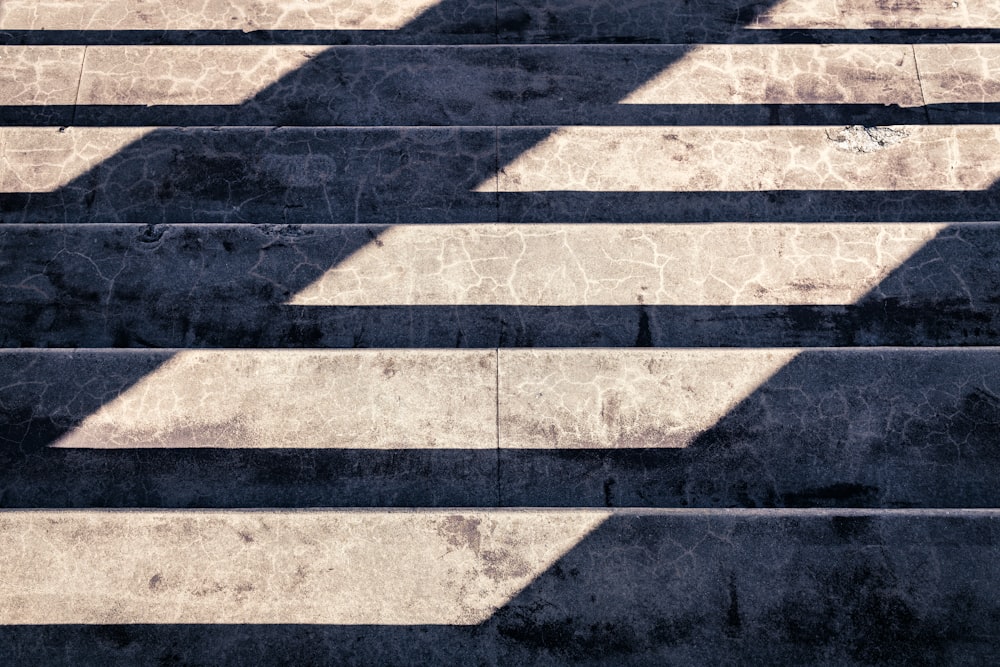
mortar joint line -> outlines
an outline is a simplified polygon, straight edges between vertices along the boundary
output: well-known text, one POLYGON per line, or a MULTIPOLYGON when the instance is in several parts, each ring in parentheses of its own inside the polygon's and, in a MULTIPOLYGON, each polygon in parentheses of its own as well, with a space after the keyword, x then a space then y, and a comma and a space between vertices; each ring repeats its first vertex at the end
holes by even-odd
POLYGON ((499 384, 500 372, 500 347, 495 348, 495 366, 496 370, 495 381, 495 423, 496 445, 496 508, 501 507, 501 473, 500 469, 501 463, 500 422, 500 388, 499 384))
POLYGON ((918 89, 920 93, 925 116, 925 120, 928 124, 931 121, 923 85, 916 52, 914 44, 910 44, 911 52, 914 62, 914 67, 918 84, 918 89))
POLYGON ((74 126, 76 121, 82 86, 82 78, 85 70, 87 55, 88 55, 89 45, 84 45, 84 47, 78 79, 76 93, 74 101, 70 125, 74 126))

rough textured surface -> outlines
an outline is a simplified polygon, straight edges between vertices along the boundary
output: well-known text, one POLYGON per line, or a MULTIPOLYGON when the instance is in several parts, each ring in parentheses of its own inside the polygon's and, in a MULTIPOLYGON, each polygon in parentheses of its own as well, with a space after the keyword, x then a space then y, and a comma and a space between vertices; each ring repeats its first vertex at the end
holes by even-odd
POLYGON ((387 3, 376 0, 281 0, 277 3, 236 0, 127 0, 111 3, 94 0, 5 0, 0 12, 0 29, 14 40, 29 43, 60 41, 109 44, 272 43, 288 42, 321 44, 334 43, 493 43, 495 31, 496 2, 480 0, 405 0, 387 3))
POLYGON ((798 0, 749 4, 741 0, 716 0, 687 4, 664 3, 656 0, 604 0, 584 3, 577 0, 552 0, 536 1, 510 0, 498 4, 498 28, 501 42, 517 42, 720 43, 798 42, 907 43, 918 41, 993 41, 1000 18, 991 0, 935 0, 928 2, 861 0, 798 0), (943 36, 934 31, 942 29, 951 31, 943 36))
POLYGON ((422 305, 464 305, 501 304, 535 306, 612 305, 745 305, 844 304, 856 302, 940 232, 942 225, 740 225, 511 225, 396 227, 379 234, 379 244, 370 244, 338 263, 291 299, 290 304, 316 306, 405 304, 422 305))
POLYGON ((495 169, 495 134, 492 129, 414 128, 399 129, 289 128, 140 129, 136 128, 2 128, 0 134, 3 146, 0 180, 0 222, 234 222, 265 221, 273 223, 338 222, 392 223, 495 220, 495 195, 482 196, 470 191, 495 169))
POLYGON ((494 351, 282 351, 274 350, 79 352, 62 354, 39 351, 3 354, 4 406, 33 415, 39 422, 48 416, 52 427, 68 430, 49 447, 133 449, 142 448, 215 448, 494 449, 496 356, 494 351))
POLYGON ((833 123, 846 116, 858 122, 921 121, 924 115, 899 108, 922 104, 910 46, 857 46, 825 47, 789 45, 690 48, 682 45, 629 47, 588 45, 562 47, 415 47, 384 50, 361 47, 89 47, 82 79, 75 123, 120 125, 165 124, 391 125, 442 124, 476 125, 625 124, 771 123, 776 117, 788 123, 807 117, 814 123, 827 116, 833 123), (811 105, 807 111, 793 105, 811 105))
POLYGON ((1000 461, 995 434, 1000 425, 1000 358, 994 350, 674 350, 500 350, 498 373, 493 352, 180 352, 31 350, 2 353, 0 504, 7 506, 222 506, 395 505, 405 502, 531 506, 742 506, 989 507, 1000 501, 994 482, 1000 461))
POLYGON ((934 225, 743 225, 645 226, 590 226, 584 225, 387 227, 382 226, 8 225, 0 228, 0 344, 18 347, 359 347, 658 346, 993 345, 1000 335, 1000 279, 994 267, 1000 248, 1000 229, 994 224, 952 225, 933 236, 934 225))
MULTIPOLYGON (((188 535, 151 544, 162 555, 181 549, 178 560, 140 560, 128 571, 109 572, 98 562, 96 574, 127 583, 148 615, 157 599, 187 597, 189 609, 170 607, 177 621, 160 625, 13 625, 0 630, 12 661, 237 664, 293 661, 298 663, 461 664, 694 664, 936 665, 988 663, 998 650, 997 563, 998 522, 996 512, 871 513, 867 512, 631 513, 549 515, 542 524, 525 512, 523 542, 505 542, 515 515, 480 512, 447 516, 418 514, 346 516, 338 513, 239 516, 165 515, 11 514, 3 521, 20 535, 39 522, 54 522, 59 534, 101 538, 80 554, 87 565, 108 544, 162 524, 164 539, 191 525, 188 535), (386 592, 376 616, 387 619, 409 601, 411 615, 426 607, 414 593, 439 587, 466 601, 475 595, 473 589, 457 595, 444 578, 454 564, 481 568, 473 581, 521 583, 515 572, 496 568, 491 559, 497 545, 509 550, 501 564, 524 558, 537 563, 552 547, 541 542, 559 524, 577 526, 597 523, 605 520, 484 623, 475 626, 305 625, 184 625, 192 609, 213 607, 253 616, 253 602, 295 584, 295 564, 303 564, 305 579, 325 584, 336 571, 347 575, 335 585, 346 594, 381 582, 351 576, 379 563, 390 573, 427 563, 421 577, 404 579, 406 587, 386 592), (211 588, 224 563, 203 560, 197 573, 181 569, 191 561, 186 546, 229 547, 241 556, 232 566, 257 564, 261 545, 278 533, 303 541, 301 554, 292 560, 266 561, 211 588), (340 548, 361 555, 349 571, 324 548, 323 537, 341 535, 340 548), (399 546, 420 544, 423 534, 431 538, 407 560, 397 558, 399 546), (102 523, 122 526, 121 536, 94 533, 102 523), (231 585, 258 582, 267 587, 238 591, 231 585), (372 529, 408 523, 405 533, 372 529), (212 521, 226 528, 208 535, 201 531, 212 521), (185 594, 185 581, 192 591, 207 589, 203 597, 185 594), (246 542, 235 528, 248 531, 254 542, 246 542), (324 562, 335 569, 327 574, 317 570, 324 562), (532 544, 548 547, 532 554, 532 544)), ((54 582, 67 570, 40 571, 29 550, 5 542, 15 564, 54 582)), ((58 546, 39 556, 54 566, 71 555, 58 546)), ((285 611, 290 618, 310 615, 306 606, 285 611)), ((332 589, 316 587, 308 592, 313 601, 332 589)), ((338 607, 323 607, 315 616, 328 615, 338 607)), ((80 602, 97 600, 88 589, 80 602)), ((138 551, 148 540, 127 544, 138 551)))
POLYGON ((606 519, 606 514, 591 512, 521 512, 499 511, 459 514, 440 512, 271 512, 188 512, 178 513, 22 512, 0 515, 0 555, 7 571, 0 589, 0 621, 3 625, 159 623, 302 623, 348 625, 472 625, 482 622, 606 519))
MULTIPOLYGON (((575 127, 553 128, 541 142, 524 151, 528 133, 540 134, 539 130, 501 129, 499 137, 501 171, 498 180, 499 192, 566 191, 692 192, 719 191, 948 191, 984 190, 992 186, 1000 170, 1000 129, 993 126, 894 126, 891 141, 881 142, 882 151, 844 139, 845 128, 830 127, 802 128, 609 128, 575 127)), ((481 190, 493 189, 491 182, 482 184, 481 190)))
POLYGON ((995 0, 703 0, 374 1, 366 0, 0 0, 0 347, 0 370, 0 663, 16 665, 413 664, 510 665, 984 665, 1000 654, 996 519, 997 489, 1000 418, 1000 186, 1000 102, 993 101, 1000 14, 995 0))
POLYGON ((76 101, 79 80, 85 48, 76 46, 61 46, 28 48, 8 46, 0 46, 0 64, 5 74, 0 83, 0 99, 3 105, 0 109, 0 122, 21 123, 42 123, 52 125, 66 125, 72 121, 72 106, 76 101), (16 107, 14 113, 4 107, 16 107))
POLYGON ((501 351, 500 359, 501 498, 506 505, 747 506, 993 507, 1000 500, 993 483, 1000 461, 996 432, 1000 425, 1000 358, 994 350, 865 350, 773 350, 553 351, 501 351))

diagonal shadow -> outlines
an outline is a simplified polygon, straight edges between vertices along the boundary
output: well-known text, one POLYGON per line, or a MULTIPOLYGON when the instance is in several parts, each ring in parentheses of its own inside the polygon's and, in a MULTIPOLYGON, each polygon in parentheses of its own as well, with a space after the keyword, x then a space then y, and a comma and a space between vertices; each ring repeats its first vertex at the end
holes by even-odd
MULTIPOLYGON (((934 664, 979 660, 996 654, 1000 623, 993 584, 970 586, 967 581, 996 582, 993 519, 825 517, 748 522, 739 518, 615 516, 481 627, 184 626, 29 626, 0 628, 15 662, 40 656, 83 663, 109 659, 218 665, 220 645, 228 661, 326 662, 445 663, 593 662, 715 664, 736 655, 748 662, 794 661, 835 664, 934 664)), ((881 374, 865 363, 846 367, 804 354, 685 450, 544 451, 502 461, 503 475, 546 476, 546 489, 510 483, 504 504, 627 504, 721 506, 995 506, 997 385, 947 352, 932 369, 944 384, 953 380, 962 390, 929 402, 906 371, 909 359, 888 355, 881 374), (859 408, 882 429, 865 440, 849 430, 859 408), (882 406, 871 397, 845 398, 843 387, 867 382, 870 392, 897 397, 882 406), (817 461, 815 447, 833 433, 853 444, 817 461), (814 424, 794 423, 805 407, 839 401, 814 424), (779 438, 761 430, 775 424, 789 424, 779 438), (824 473, 824 464, 842 455, 844 464, 824 473), (560 480, 581 481, 554 492, 560 480)), ((5 220, 117 221, 121 210, 129 222, 250 221, 317 222, 293 212, 302 201, 335 201, 328 218, 384 224, 509 219, 495 196, 468 192, 496 170, 491 133, 474 129, 464 132, 362 130, 342 145, 308 130, 264 131, 243 140, 224 132, 154 133, 51 195, 2 195, 0 211, 5 220), (340 155, 344 180, 336 187, 274 178, 259 157, 298 131, 308 148, 340 155), (357 184, 358 171, 374 157, 376 187, 357 184), (207 199, 225 202, 206 211, 196 203, 207 199), (158 209, 133 205, 152 197, 158 209)), ((35 409, 37 399, 21 385, 10 390, 26 399, 4 401, 4 506, 201 507, 428 504, 484 506, 490 476, 469 478, 466 460, 415 453, 239 452, 130 452, 126 469, 139 477, 123 484, 120 453, 54 450, 47 447, 75 424, 35 409), (428 481, 447 464, 440 495, 428 496, 427 484, 405 487, 378 477, 408 455, 428 481), (214 465, 238 473, 231 482, 208 478, 214 465), (242 466, 268 468, 261 478, 239 472, 242 466)), ((997 293, 991 228, 951 227, 856 306, 772 308, 749 312, 737 308, 505 309, 470 317, 528 333, 498 340, 497 344, 544 345, 532 330, 578 331, 578 322, 609 322, 607 339, 633 344, 758 344, 769 336, 833 344, 995 343, 997 293), (926 312, 940 304, 941 284, 948 285, 951 313, 945 325, 926 312), (745 335, 717 333, 736 321, 745 335), (776 327, 760 335, 758 322, 774 322, 776 327), (928 281, 928 259, 941 269, 928 281), (688 322, 704 323, 688 334, 688 322)), ((747 210, 779 222, 812 210, 813 218, 888 221, 923 219, 918 207, 929 206, 931 219, 965 222, 994 219, 996 188, 986 193, 904 193, 911 210, 883 206, 888 193, 712 193, 681 200, 681 195, 602 193, 583 203, 592 219, 640 221, 654 209, 702 213, 693 219, 745 219, 747 210)), ((183 311, 176 300, 154 318, 156 336, 190 345, 261 344, 267 324, 295 311, 278 304, 316 275, 314 266, 258 293, 264 315, 213 340, 212 317, 166 326, 183 311)), ((132 335, 123 304, 142 300, 141 289, 125 297, 82 289, 83 279, 57 269, 47 276, 82 313, 112 313, 117 324, 102 329, 84 316, 77 344, 157 344, 132 335)), ((308 315, 274 336, 280 346, 320 345, 332 315, 308 315)), ((79 391, 84 413, 156 369, 156 359, 117 370, 106 392, 79 391)), ((28 341, 53 326, 54 309, 20 304, 26 326, 4 332, 5 341, 28 341)), ((360 311, 364 331, 405 314, 427 331, 442 310, 360 311)), ((580 207, 581 194, 533 194, 522 218, 580 207)), ((336 246, 339 258, 372 241, 366 230, 336 246)), ((354 340, 444 341, 434 332, 354 340)), ((38 386, 64 376, 65 369, 50 369, 38 386)), ((191 232, 187 252, 203 250, 191 232)), ((137 232, 154 240, 160 229, 152 227, 137 232)))

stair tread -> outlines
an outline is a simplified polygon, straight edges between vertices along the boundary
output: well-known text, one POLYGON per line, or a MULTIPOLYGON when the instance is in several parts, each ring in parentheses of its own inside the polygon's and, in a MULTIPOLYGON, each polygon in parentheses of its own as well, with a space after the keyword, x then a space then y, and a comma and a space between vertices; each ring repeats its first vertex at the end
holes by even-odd
POLYGON ((0 108, 0 120, 7 124, 100 126, 227 125, 369 126, 386 125, 655 125, 814 124, 843 122, 853 124, 984 122, 998 119, 1000 51, 996 45, 777 45, 510 46, 415 47, 246 46, 88 47, 85 62, 82 47, 0 47, 0 57, 15 63, 15 76, 1 88, 9 102, 0 108))
POLYGON ((997 512, 901 515, 889 513, 825 515, 774 512, 747 516, 739 513, 653 514, 450 510, 445 512, 163 513, 17 512, 0 517, 7 539, 0 542, 11 579, 5 590, 4 620, 25 623, 0 629, 9 645, 41 655, 59 646, 57 658, 121 656, 123 641, 130 652, 168 649, 181 661, 211 661, 225 645, 224 662, 294 657, 313 662, 383 662, 415 658, 458 664, 475 657, 482 663, 598 664, 624 654, 631 662, 670 661, 705 665, 736 657, 749 663, 862 664, 883 651, 916 664, 980 659, 987 662, 996 651, 997 512), (534 634, 554 625, 574 634, 571 642, 561 632, 542 641, 534 634), (93 641, 109 632, 98 624, 116 623, 115 641, 93 641), (587 652, 578 645, 607 647, 587 652))
POLYGON ((321 43, 325 42, 370 44, 522 42, 555 43, 577 42, 662 43, 773 41, 906 41, 910 39, 961 41, 979 40, 994 41, 1000 17, 990 0, 974 0, 887 4, 870 0, 841 1, 817 0, 748 7, 740 0, 721 0, 693 7, 666 5, 656 0, 582 2, 566 0, 483 2, 479 0, 410 0, 387 5, 369 0, 326 0, 319 2, 254 3, 229 0, 208 5, 198 0, 171 2, 139 0, 111 4, 94 0, 53 1, 7 0, 0 15, 0 27, 10 39, 24 43, 183 44, 321 43))
POLYGON ((4 416, 5 504, 69 502, 71 506, 157 504, 300 503, 320 499, 331 505, 413 502, 417 490, 440 484, 425 503, 459 498, 473 504, 529 505, 588 506, 760 506, 987 507, 999 504, 993 428, 1000 416, 1000 351, 992 348, 958 348, 562 350, 370 350, 286 351, 264 350, 0 350, 0 366, 7 383, 0 395, 4 416), (53 472, 73 466, 89 473, 72 482, 53 472), (435 449, 436 455, 407 455, 412 449, 435 449), (312 449, 352 450, 327 455, 312 449))
POLYGON ((997 223, 938 225, 718 223, 710 225, 467 224, 387 227, 356 225, 273 226, 263 225, 5 225, 0 231, 0 253, 18 261, 1 262, 0 345, 54 347, 385 347, 632 346, 638 344, 665 346, 982 345, 1000 342, 995 264, 1000 235, 997 223))
POLYGON ((608 222, 730 220, 813 221, 958 221, 995 219, 1000 125, 906 125, 886 128, 835 127, 595 127, 499 128, 486 127, 334 128, 2 128, 4 169, 0 173, 0 222, 189 222, 380 223, 602 220, 608 222))

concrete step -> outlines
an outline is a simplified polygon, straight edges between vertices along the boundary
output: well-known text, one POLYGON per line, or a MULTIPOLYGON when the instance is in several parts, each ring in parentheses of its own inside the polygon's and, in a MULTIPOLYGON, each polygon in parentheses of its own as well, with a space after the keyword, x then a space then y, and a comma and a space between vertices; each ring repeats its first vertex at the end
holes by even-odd
POLYGON ((340 43, 344 44, 491 43, 496 40, 496 2, 481 0, 400 0, 390 3, 373 0, 283 0, 267 3, 250 0, 217 0, 207 3, 202 0, 121 0, 111 3, 94 0, 43 1, 9 0, 0 9, 0 32, 12 43, 45 44, 242 44, 293 42, 307 44, 340 43))
POLYGON ((1000 470, 995 435, 1000 419, 1000 353, 995 349, 861 349, 777 350, 748 349, 415 351, 121 350, 10 350, 0 353, 2 424, 2 504, 7 507, 258 506, 480 505, 543 506, 734 506, 991 507, 1000 502, 995 479, 1000 470))
POLYGON ((526 222, 643 222, 764 220, 773 221, 950 221, 995 220, 1000 170, 1000 125, 904 125, 880 128, 848 127, 761 127, 337 128, 1 128, 0 222, 108 222, 437 223, 507 221, 526 222))
MULTIPOLYGON (((750 46, 566 46, 425 47, 181 46, 166 47, 66 46, 1 47, 0 56, 16 67, 16 76, 4 86, 9 102, 0 109, 0 120, 9 124, 76 125, 478 125, 770 123, 774 120, 860 123, 923 122, 926 118, 912 45, 772 45, 750 46)), ((937 102, 988 103, 971 80, 959 89, 938 52, 931 52, 942 75, 934 79, 937 102)), ((973 44, 951 56, 969 70, 973 44)), ((991 49, 982 46, 986 72, 977 73, 987 81, 991 49)))
POLYGON ((996 511, 560 511, 447 511, 173 512, 11 512, 0 514, 0 554, 10 575, 0 591, 0 636, 9 656, 66 663, 174 661, 183 664, 258 664, 291 660, 299 664, 625 664, 680 663, 688 665, 743 664, 983 664, 998 651, 998 515, 996 511))
POLYGON ((406 0, 389 4, 368 0, 287 0, 265 3, 242 0, 222 0, 208 4, 198 0, 124 0, 113 4, 96 0, 6 0, 0 14, 0 30, 9 43, 48 44, 258 44, 262 43, 333 44, 543 43, 604 42, 618 43, 779 42, 822 42, 995 41, 1000 18, 991 0, 936 0, 932 2, 887 4, 876 0, 771 2, 748 6, 741 0, 714 0, 693 6, 677 6, 653 0, 629 0, 586 2, 575 0, 503 0, 494 3, 481 0, 406 0))
POLYGON ((640 125, 893 124, 933 122, 996 122, 1000 117, 1000 48, 996 45, 835 45, 636 45, 339 47, 335 46, 0 46, 0 58, 14 73, 0 88, 7 100, 0 110, 0 122, 16 125, 153 126, 161 125, 359 125, 640 125))
POLYGON ((0 347, 370 347, 686 346, 993 345, 1000 343, 1000 286, 994 264, 1000 249, 1000 227, 994 223, 955 224, 732 224, 550 225, 515 224, 362 226, 330 225, 291 227, 256 225, 4 225, 0 230, 0 347))

